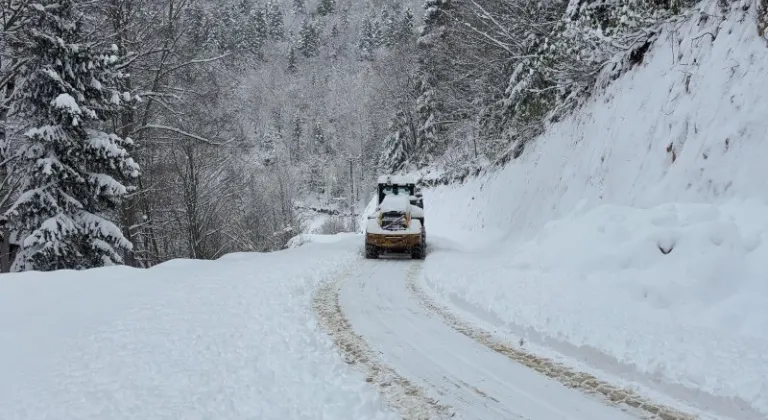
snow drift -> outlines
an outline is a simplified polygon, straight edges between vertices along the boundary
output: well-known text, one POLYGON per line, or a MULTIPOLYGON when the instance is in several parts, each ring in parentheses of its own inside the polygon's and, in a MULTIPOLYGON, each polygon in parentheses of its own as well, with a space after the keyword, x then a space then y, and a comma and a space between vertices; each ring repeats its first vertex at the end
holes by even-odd
POLYGON ((312 293, 318 283, 355 260, 360 241, 345 240, 332 244, 309 244, 295 249, 267 254, 233 254, 213 262, 176 260, 145 270, 116 267, 79 272, 29 273, 2 276, 0 287, 0 419, 113 419, 202 418, 315 419, 394 419, 398 417, 386 408, 374 389, 340 359, 330 338, 320 331, 310 307, 312 293))
POLYGON ((594 348, 620 362, 661 381, 732 399, 735 405, 768 416, 768 288, 764 279, 768 278, 768 166, 768 120, 764 116, 768 98, 768 49, 756 30, 756 3, 748 0, 724 18, 715 1, 708 1, 681 23, 668 26, 644 57, 644 62, 614 81, 574 115, 556 124, 506 168, 458 186, 442 187, 425 192, 427 226, 434 234, 482 251, 466 254, 455 252, 456 245, 438 244, 426 262, 426 285, 457 307, 468 308, 501 328, 515 326, 558 340, 594 348))

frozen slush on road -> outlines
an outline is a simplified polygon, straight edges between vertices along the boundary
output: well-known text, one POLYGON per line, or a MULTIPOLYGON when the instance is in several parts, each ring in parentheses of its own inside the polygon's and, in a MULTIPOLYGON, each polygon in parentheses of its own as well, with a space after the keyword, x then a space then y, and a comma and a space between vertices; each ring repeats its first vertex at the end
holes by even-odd
POLYGON ((311 296, 317 284, 354 261, 359 246, 356 240, 336 243, 308 244, 296 249, 267 254, 233 254, 213 262, 177 260, 146 270, 113 267, 82 272, 68 271, 3 275, 0 284, 0 418, 9 420, 118 419, 337 419, 398 419, 397 415, 383 403, 375 389, 340 359, 329 337, 320 331, 311 309, 311 296))
POLYGON ((408 288, 409 281, 418 273, 421 263, 398 259, 367 261, 359 265, 359 269, 341 283, 338 300, 350 329, 359 334, 371 347, 379 362, 393 367, 396 372, 410 379, 435 400, 454 409, 458 418, 485 420, 523 419, 528 420, 560 420, 573 419, 596 420, 628 420, 640 417, 636 414, 630 414, 546 377, 521 364, 513 362, 489 348, 456 331, 426 310, 408 288))

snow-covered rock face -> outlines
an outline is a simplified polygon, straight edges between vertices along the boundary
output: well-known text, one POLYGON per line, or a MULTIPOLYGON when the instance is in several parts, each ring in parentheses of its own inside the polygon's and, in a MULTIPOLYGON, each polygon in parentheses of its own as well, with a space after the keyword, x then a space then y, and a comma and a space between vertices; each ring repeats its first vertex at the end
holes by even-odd
POLYGON ((640 64, 598 93, 589 103, 530 144, 521 157, 502 170, 460 185, 425 191, 426 215, 433 237, 442 236, 462 245, 483 247, 484 254, 464 257, 438 242, 426 263, 426 282, 441 295, 507 327, 514 325, 556 340, 596 349, 622 364, 667 383, 698 389, 717 397, 732 398, 762 416, 768 415, 768 321, 766 277, 768 273, 768 123, 765 112, 768 101, 768 47, 756 32, 755 1, 747 11, 733 11, 724 21, 715 1, 708 1, 684 23, 666 28, 640 64))

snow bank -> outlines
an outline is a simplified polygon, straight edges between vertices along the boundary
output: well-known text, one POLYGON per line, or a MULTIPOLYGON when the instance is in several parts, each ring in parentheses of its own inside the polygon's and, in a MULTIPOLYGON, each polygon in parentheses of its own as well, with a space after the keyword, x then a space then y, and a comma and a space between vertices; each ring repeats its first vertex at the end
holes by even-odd
POLYGON ((378 204, 378 198, 377 194, 374 194, 362 212, 360 217, 358 223, 360 227, 360 231, 363 232, 368 220, 369 216, 370 216, 377 212, 378 204))
POLYGON ((287 248, 293 248, 311 243, 331 244, 346 240, 354 237, 359 238, 361 234, 354 232, 342 232, 335 234, 320 234, 308 233, 300 234, 290 239, 287 243, 287 248))
POLYGON ((430 253, 424 275, 429 287, 447 300, 458 298, 479 314, 490 313, 500 326, 516 330, 523 327, 552 338, 595 349, 646 374, 715 395, 739 398, 768 415, 768 311, 766 307, 768 268, 768 206, 751 201, 733 201, 721 206, 685 204, 670 204, 648 209, 608 205, 573 213, 566 218, 548 223, 531 241, 507 244, 503 249, 481 255, 440 250, 430 253))
POLYGON ((375 390, 337 356, 332 341, 320 331, 310 307, 312 293, 317 283, 354 261, 359 241, 342 241, 335 244, 315 245, 269 254, 234 254, 212 262, 175 260, 146 271, 117 267, 80 272, 34 273, 1 276, 0 285, 0 419, 147 419, 170 418, 201 419, 394 419, 398 417, 383 406, 375 390))
POLYGON ((425 273, 427 284, 456 307, 465 307, 498 325, 517 326, 556 340, 597 349, 620 362, 663 382, 702 390, 712 395, 743 400, 747 407, 768 417, 768 268, 765 242, 768 208, 768 120, 764 116, 768 98, 768 48, 755 29, 755 2, 723 19, 715 1, 709 1, 688 20, 667 29, 647 53, 644 62, 616 80, 577 113, 552 127, 504 170, 462 184, 425 191, 426 219, 430 237, 445 236, 427 259, 425 273), (477 251, 462 254, 451 249, 455 243, 477 251))

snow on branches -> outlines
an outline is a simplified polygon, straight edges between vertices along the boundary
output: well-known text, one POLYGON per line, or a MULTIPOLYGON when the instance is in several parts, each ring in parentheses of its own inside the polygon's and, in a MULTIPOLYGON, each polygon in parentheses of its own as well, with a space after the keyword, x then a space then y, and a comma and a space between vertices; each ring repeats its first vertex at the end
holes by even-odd
POLYGON ((63 268, 79 269, 121 263, 120 251, 132 248, 118 227, 109 220, 111 213, 130 189, 124 184, 138 176, 139 167, 128 154, 133 142, 106 131, 105 122, 135 99, 123 89, 127 76, 119 70, 121 60, 114 46, 103 50, 82 40, 81 22, 71 0, 63 0, 32 7, 32 15, 24 30, 26 42, 18 45, 16 53, 30 58, 15 107, 33 126, 24 133, 24 143, 18 154, 18 166, 22 176, 21 193, 6 214, 19 236, 21 248, 14 263, 14 270, 51 270, 63 268))

